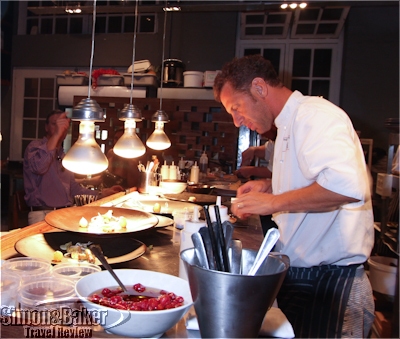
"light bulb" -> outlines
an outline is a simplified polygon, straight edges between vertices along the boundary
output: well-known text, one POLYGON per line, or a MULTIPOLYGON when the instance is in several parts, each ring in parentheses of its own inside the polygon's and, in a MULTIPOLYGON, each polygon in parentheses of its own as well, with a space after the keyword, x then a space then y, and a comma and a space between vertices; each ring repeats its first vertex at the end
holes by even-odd
POLYGON ((67 169, 75 173, 85 175, 96 174, 106 170, 108 166, 108 162, 107 158, 101 150, 94 137, 95 125, 93 121, 81 121, 79 127, 79 138, 69 150, 66 154, 62 161, 63 166, 67 169))
POLYGON ((151 136, 148 139, 146 143, 148 147, 149 147, 155 150, 163 150, 168 148, 172 145, 167 135, 165 134, 164 129, 164 122, 157 121, 156 123, 155 121, 155 129, 151 136))
POLYGON ((307 7, 307 3, 302 3, 298 6, 303 9, 306 7, 307 7))
POLYGON ((292 9, 294 9, 298 6, 297 5, 296 3, 292 3, 288 6, 292 9))
POLYGON ((124 123, 124 133, 119 139, 115 145, 113 149, 114 153, 121 157, 128 158, 135 158, 140 156, 145 153, 146 149, 142 142, 135 132, 136 126, 136 122, 131 119, 127 119, 124 123))
POLYGON ((288 4, 283 4, 280 6, 282 9, 286 9, 288 6, 288 4))

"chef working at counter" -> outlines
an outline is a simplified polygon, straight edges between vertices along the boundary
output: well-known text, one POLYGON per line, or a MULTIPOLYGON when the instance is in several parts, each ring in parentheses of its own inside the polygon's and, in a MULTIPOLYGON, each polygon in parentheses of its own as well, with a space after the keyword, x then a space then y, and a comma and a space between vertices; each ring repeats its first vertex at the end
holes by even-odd
POLYGON ((67 134, 70 122, 65 113, 60 110, 53 110, 46 118, 45 127, 46 135, 40 140, 32 141, 27 147, 24 154, 23 169, 25 200, 31 210, 28 215, 28 223, 31 224, 44 220, 46 214, 56 209, 73 206, 74 202, 74 196, 82 194, 92 195, 96 195, 100 197, 105 197, 124 190, 121 186, 115 186, 98 191, 85 188, 75 181, 74 174, 63 167, 61 161, 65 154, 63 149, 62 144, 67 134))
POLYGON ((228 62, 216 78, 214 84, 214 97, 223 104, 228 113, 232 115, 235 126, 245 126, 261 134, 269 130, 274 123, 278 129, 274 152, 272 179, 249 181, 237 190, 237 199, 232 206, 232 212, 242 218, 252 214, 266 215, 272 213, 281 235, 274 249, 289 256, 291 265, 277 298, 278 305, 293 326, 296 338, 331 338, 335 337, 364 338, 368 336, 374 317, 374 304, 371 286, 362 266, 370 255, 374 240, 373 218, 369 180, 362 147, 358 137, 347 114, 338 107, 323 98, 306 96, 283 86, 270 62, 261 56, 248 56, 228 62))

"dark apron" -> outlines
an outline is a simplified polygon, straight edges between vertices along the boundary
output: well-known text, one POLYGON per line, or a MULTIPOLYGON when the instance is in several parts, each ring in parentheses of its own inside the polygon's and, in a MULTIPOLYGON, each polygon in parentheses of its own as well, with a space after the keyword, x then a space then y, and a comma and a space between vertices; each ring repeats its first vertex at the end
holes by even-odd
POLYGON ((340 338, 342 330, 344 315, 356 270, 359 264, 347 266, 326 265, 308 268, 302 268, 290 267, 284 281, 277 298, 279 307, 286 316, 293 327, 296 338, 340 338))

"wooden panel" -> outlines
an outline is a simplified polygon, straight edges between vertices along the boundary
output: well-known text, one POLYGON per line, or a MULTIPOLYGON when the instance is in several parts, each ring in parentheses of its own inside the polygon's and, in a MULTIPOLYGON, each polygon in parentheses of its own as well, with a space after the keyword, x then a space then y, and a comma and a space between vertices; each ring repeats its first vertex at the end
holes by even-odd
MULTIPOLYGON (((161 161, 166 156, 171 157, 176 162, 182 157, 188 160, 198 160, 203 150, 206 149, 209 159, 222 160, 232 162, 233 166, 236 162, 237 152, 238 130, 234 125, 231 117, 225 110, 222 105, 213 100, 197 100, 163 99, 162 106, 169 116, 171 122, 164 125, 165 131, 171 141, 172 145, 169 149, 162 151, 147 150, 146 155, 149 159, 154 153, 161 161)), ((112 148, 114 131, 123 127, 123 121, 118 120, 118 113, 123 107, 125 103, 129 103, 129 98, 96 97, 96 101, 106 112, 107 117, 105 122, 96 124, 100 130, 106 130, 108 135, 106 140, 97 140, 99 144, 104 144, 105 152, 112 148)), ((154 130, 154 125, 151 121, 151 117, 161 106, 158 98, 140 98, 133 101, 141 110, 144 121, 137 123, 138 135, 144 143, 154 130)), ((78 126, 80 122, 73 122, 72 142, 75 142, 79 134, 78 126)), ((84 97, 74 97, 74 107, 80 100, 84 97)))

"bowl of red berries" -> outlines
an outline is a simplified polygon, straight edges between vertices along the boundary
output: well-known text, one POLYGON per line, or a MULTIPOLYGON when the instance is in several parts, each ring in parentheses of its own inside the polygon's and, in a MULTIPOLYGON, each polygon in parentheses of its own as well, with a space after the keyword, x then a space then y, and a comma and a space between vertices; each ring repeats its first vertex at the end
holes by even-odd
POLYGON ((119 286, 108 271, 97 272, 83 277, 76 283, 75 290, 84 307, 84 311, 95 325, 100 325, 106 331, 115 335, 144 338, 157 338, 176 324, 187 312, 193 303, 189 285, 186 280, 170 275, 152 271, 133 269, 116 269, 115 272, 128 291, 125 291, 119 286))

